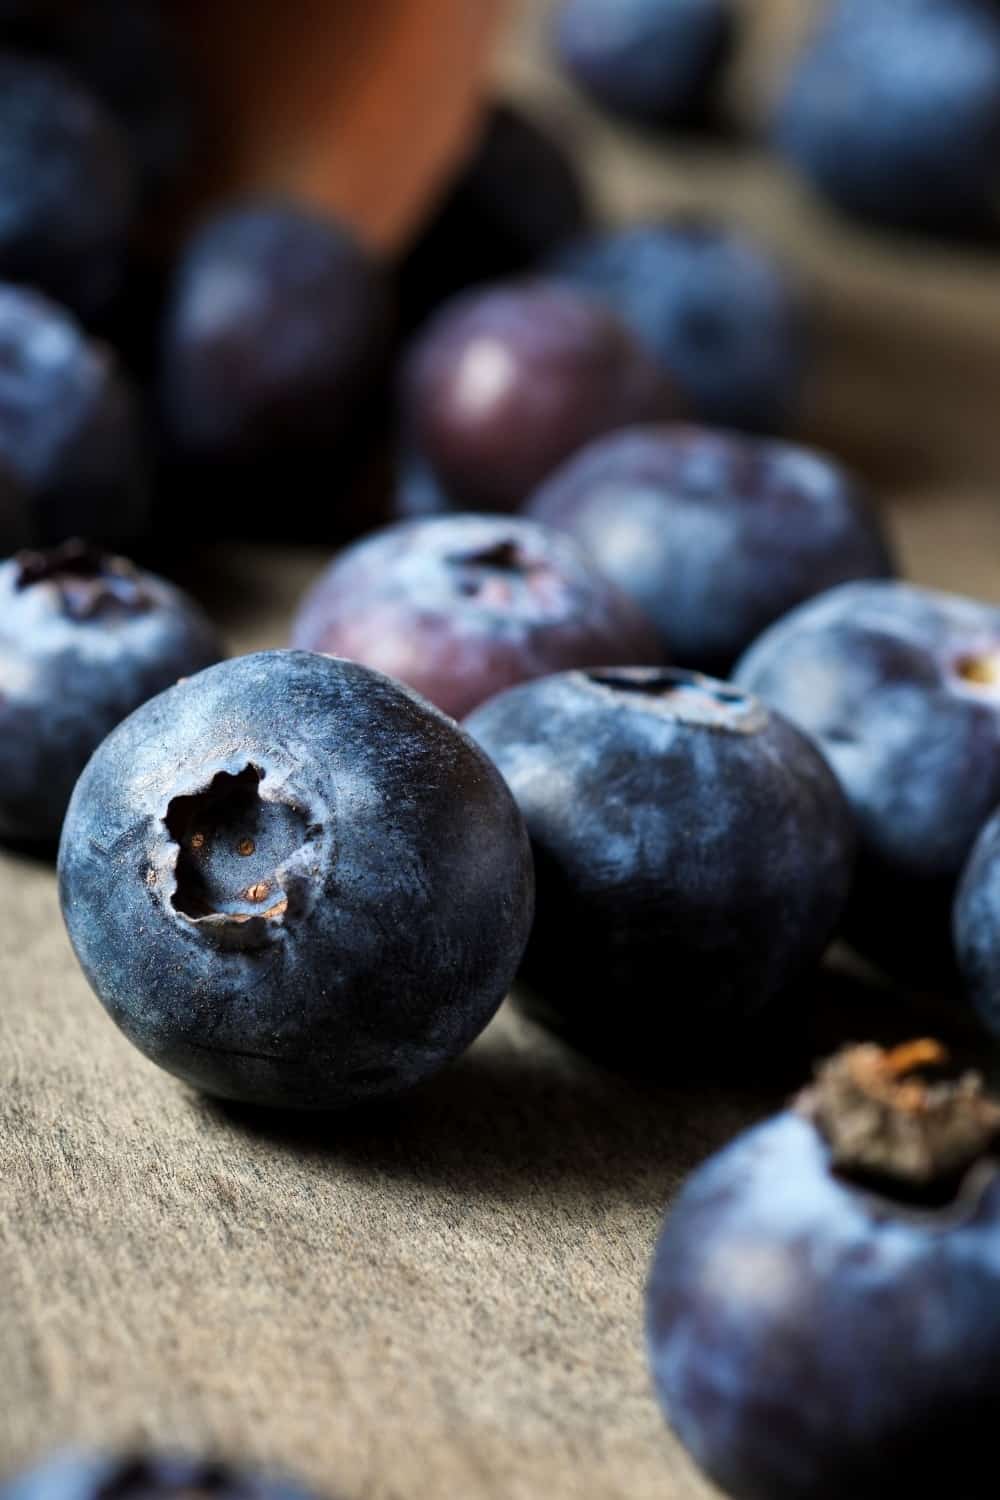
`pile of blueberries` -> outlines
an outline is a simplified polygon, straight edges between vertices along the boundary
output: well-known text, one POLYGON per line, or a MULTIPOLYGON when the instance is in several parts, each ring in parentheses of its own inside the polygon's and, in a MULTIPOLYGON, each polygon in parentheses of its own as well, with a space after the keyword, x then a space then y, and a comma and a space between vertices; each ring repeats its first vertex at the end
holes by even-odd
MULTIPOLYGON (((987 1040, 1000 1020, 1000 608, 898 582, 890 544, 865 485, 833 459, 786 440, 809 355, 807 307, 785 269, 738 232, 692 219, 595 230, 573 165, 530 121, 498 106, 462 178, 402 266, 380 265, 346 227, 297 204, 258 200, 215 208, 166 265, 148 250, 147 215, 181 185, 199 124, 157 10, 128 0, 5 0, 0 12, 0 536, 0 822, 5 842, 55 848, 64 918, 78 960, 109 1015, 144 1054, 194 1087, 251 1105, 325 1111, 375 1103, 422 1083, 474 1042, 517 979, 519 1004, 592 1056, 677 1077, 726 1050, 737 1057, 797 1010, 836 937, 904 988, 934 989, 987 1040), (119 554, 146 555, 184 513, 203 536, 297 507, 292 478, 310 486, 330 541, 354 533, 300 605, 288 648, 227 660, 213 623, 185 593, 119 554), (350 503, 337 490, 367 440, 385 445, 389 410, 400 456, 394 481, 350 503)), ((992 1497, 990 1420, 1000 1409, 1000 1112, 973 1075, 952 1079, 936 1044, 838 1053, 788 1111, 743 1137, 694 1175, 667 1220, 649 1286, 650 1357, 665 1413, 698 1462, 738 1500, 992 1497)), ((836 0, 789 93, 780 136, 836 198, 911 222, 964 223, 999 158, 1000 16, 981 0, 836 0)), ((556 39, 569 69, 607 107, 660 123, 702 117, 736 28, 722 0, 566 0, 556 39)), ((221 1494, 263 1500, 296 1492, 190 1461, 73 1457, 12 1483, 3 1500, 221 1494)))

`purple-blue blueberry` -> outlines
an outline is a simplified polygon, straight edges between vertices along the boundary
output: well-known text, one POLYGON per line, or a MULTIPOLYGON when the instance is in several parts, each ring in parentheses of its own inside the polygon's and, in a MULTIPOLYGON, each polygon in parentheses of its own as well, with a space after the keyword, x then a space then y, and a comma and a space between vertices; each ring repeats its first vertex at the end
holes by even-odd
POLYGON ((186 675, 217 662, 224 652, 211 624, 190 599, 162 580, 83 543, 71 542, 45 552, 23 552, 0 565, 0 837, 46 842, 56 840, 76 780, 103 737, 138 706, 186 675))
POLYGON ((295 204, 255 200, 218 212, 197 229, 182 251, 169 293, 161 346, 161 413, 168 442, 180 458, 227 466, 290 454, 299 459, 302 448, 328 454, 344 438, 381 370, 391 324, 391 301, 385 272, 345 225, 295 204))
POLYGON ((806 299, 790 271, 749 235, 710 220, 687 215, 598 233, 571 243, 548 259, 545 272, 603 300, 618 314, 676 382, 694 415, 707 423, 753 431, 781 432, 793 421, 802 396, 810 353, 806 299))
POLYGON ((620 1056, 632 1049, 654 1064, 671 1069, 709 1040, 723 1044, 757 1020, 817 964, 840 919, 850 884, 854 839, 852 819, 835 778, 814 746, 786 721, 737 687, 676 669, 638 668, 568 672, 514 688, 485 704, 467 720, 467 727, 503 772, 525 817, 536 860, 537 916, 521 975, 545 1016, 586 1044, 620 1056))
POLYGON ((738 1138, 694 1173, 669 1212, 654 1257, 647 1295, 648 1346, 655 1386, 668 1421, 699 1465, 732 1500, 939 1500, 943 1496, 987 1500, 995 1493, 994 1432, 1000 1413, 1000 1174, 995 1153, 1000 1111, 971 1076, 954 1085, 910 1077, 910 1065, 942 1057, 932 1043, 914 1043, 888 1053, 871 1046, 852 1048, 820 1068, 817 1084, 791 1108, 738 1138))
POLYGON ((103 105, 68 73, 45 61, 12 52, 0 52, 0 279, 30 284, 67 304, 87 320, 102 315, 117 290, 123 273, 135 198, 134 174, 126 137, 103 105))
POLYGON ((50 545, 74 536, 124 546, 141 539, 149 523, 149 498, 137 403, 110 347, 88 336, 70 313, 34 291, 0 283, 0 463, 12 474, 22 493, 19 504, 11 499, 0 509, 0 552, 4 555, 23 545, 50 545))
POLYGON ((532 500, 527 512, 539 521, 570 533, 655 625, 671 662, 725 677, 741 654, 768 625, 808 598, 846 580, 890 576, 893 570, 888 542, 876 512, 859 481, 825 455, 800 447, 705 429, 679 426, 628 430, 597 441, 557 471, 532 500))
POLYGON ((245 656, 209 669, 148 702, 104 741, 77 785, 63 831, 58 865, 63 913, 76 954, 102 1005, 135 1045, 160 1066, 209 1093, 257 1104, 310 1109, 343 1107, 398 1093, 428 1077, 470 1045, 502 1002, 521 957, 532 919, 533 878, 528 840, 516 805, 492 763, 452 721, 397 683, 354 663, 288 650, 245 656))
POLYGON ((271 1474, 215 1460, 168 1453, 115 1453, 85 1450, 65 1450, 46 1459, 33 1468, 0 1485, 0 1500, 191 1500, 195 1495, 201 1500, 315 1500, 314 1496, 299 1484, 271 1474))
POLYGON ((955 979, 950 917, 957 883, 981 827, 1000 800, 1000 608, 898 582, 849 583, 805 604, 765 632, 738 665, 734 679, 785 715, 816 741, 835 770, 853 808, 860 832, 860 858, 843 933, 855 948, 890 973, 928 987, 955 979))
POLYGON ((978 1015, 995 1037, 1000 1036, 1000 811, 993 814, 980 832, 958 888, 953 919, 954 938, 960 972, 966 991, 978 1015))
POLYGON ((778 148, 816 188, 841 209, 875 224, 932 232, 973 232, 996 227, 1000 166, 1000 15, 993 0, 835 0, 795 69, 774 128, 778 148))
POLYGON ((731 0, 563 0, 556 17, 555 44, 560 61, 580 87, 608 111, 639 122, 656 125, 681 125, 702 119, 710 112, 711 97, 734 38, 735 16, 731 0))
POLYGON ((415 340, 405 364, 402 386, 403 433, 457 506, 471 510, 515 511, 557 466, 591 439, 621 427, 678 416, 681 407, 668 378, 612 311, 572 288, 541 282, 507 283, 468 292, 446 304, 415 340))
POLYGON ((488 699, 517 683, 575 666, 632 665, 662 662, 664 654, 646 617, 603 574, 572 539, 524 518, 456 515, 399 523, 358 542, 338 556, 307 595, 293 626, 292 645, 354 659, 403 681, 457 719, 488 699))

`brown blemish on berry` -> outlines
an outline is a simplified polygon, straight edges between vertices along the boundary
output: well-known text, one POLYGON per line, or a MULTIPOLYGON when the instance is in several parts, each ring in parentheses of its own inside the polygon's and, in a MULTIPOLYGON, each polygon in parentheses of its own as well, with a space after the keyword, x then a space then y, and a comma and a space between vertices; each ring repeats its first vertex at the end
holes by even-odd
POLYGON ((271 889, 269 884, 265 882, 261 882, 252 885, 247 889, 245 895, 247 900, 255 903, 259 903, 265 900, 271 893, 271 889))
POLYGON ((1000 649, 961 657, 955 664, 955 672, 971 688, 994 689, 1000 688, 1000 649))
POLYGON ((202 848, 205 842, 204 834, 197 832, 192 837, 190 842, 193 849, 198 849, 202 848))
POLYGON ((248 857, 255 853, 256 846, 253 840, 249 838, 243 838, 238 845, 238 852, 241 856, 248 857))

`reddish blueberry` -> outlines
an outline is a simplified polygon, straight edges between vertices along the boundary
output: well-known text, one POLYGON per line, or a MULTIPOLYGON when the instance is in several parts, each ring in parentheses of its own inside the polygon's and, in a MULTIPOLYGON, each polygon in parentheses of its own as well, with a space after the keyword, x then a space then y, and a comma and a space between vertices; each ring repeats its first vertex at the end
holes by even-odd
POLYGON ((656 663, 663 655, 646 617, 599 572, 573 540, 530 520, 489 516, 457 515, 400 523, 361 541, 338 556, 305 600, 292 632, 294 646, 348 657, 401 679, 457 719, 513 684, 570 667, 656 663))
POLYGON ((469 292, 445 307, 417 339, 404 372, 404 429, 455 503, 467 509, 510 511, 517 508, 561 462, 598 435, 632 424, 677 415, 677 405, 666 377, 613 314, 572 288, 528 282, 469 292))

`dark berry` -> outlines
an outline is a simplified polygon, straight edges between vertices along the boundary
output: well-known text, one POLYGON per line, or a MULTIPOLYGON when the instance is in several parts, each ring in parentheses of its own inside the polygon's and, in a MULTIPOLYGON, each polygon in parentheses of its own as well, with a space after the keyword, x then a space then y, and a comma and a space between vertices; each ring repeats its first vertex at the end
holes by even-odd
POLYGON ((297 206, 261 202, 227 210, 203 225, 189 241, 177 268, 167 310, 162 349, 162 412, 168 438, 182 456, 225 464, 296 452, 299 447, 333 450, 349 428, 382 365, 389 325, 389 297, 384 273, 346 227, 297 206))
POLYGON ((853 1048, 827 1063, 797 1105, 737 1139, 693 1175, 669 1213, 657 1248, 648 1289, 648 1339, 653 1375, 666 1417, 698 1463, 733 1500, 942 1500, 986 1500, 994 1494, 993 1433, 1000 1409, 1000 1180, 993 1148, 1000 1125, 1000 1106, 984 1095, 976 1078, 930 1083, 911 1075, 916 1065, 944 1060, 934 1043, 914 1043, 886 1053, 873 1046, 853 1048))
POLYGON ((836 0, 795 70, 776 123, 777 146, 817 188, 842 209, 874 223, 928 231, 975 231, 997 222, 997 196, 1000 185, 1000 15, 993 0, 836 0))
POLYGON ((404 378, 404 430, 456 504, 469 509, 512 511, 564 460, 595 437, 624 426, 676 415, 677 407, 669 382, 614 315, 573 289, 530 282, 475 291, 454 300, 431 322, 412 348, 404 378))
POLYGON ((315 1500, 310 1493, 294 1482, 265 1473, 208 1459, 191 1458, 180 1454, 153 1454, 141 1452, 121 1454, 67 1450, 0 1486, 0 1500, 315 1500))
POLYGON ((1000 610, 985 604, 896 582, 846 584, 804 605, 771 628, 740 662, 735 679, 778 709, 818 742, 839 776, 859 822, 861 848, 855 888, 845 923, 845 936, 861 952, 892 973, 928 986, 952 977, 951 911, 957 882, 979 830, 1000 799, 1000 610))
POLYGON ((45 545, 79 534, 96 541, 126 544, 143 536, 148 524, 148 497, 137 406, 110 347, 88 337, 69 313, 32 291, 0 284, 0 461, 11 471, 24 492, 15 516, 0 514, 0 551, 6 553, 22 544, 45 545))
POLYGON ((1000 812, 996 812, 985 825, 976 842, 959 886, 954 913, 954 938, 962 980, 979 1016, 995 1036, 1000 1036, 1000 812))
POLYGON ((655 624, 673 663, 723 675, 764 628, 804 600, 848 579, 890 576, 893 567, 882 527, 859 483, 826 456, 801 448, 696 428, 668 427, 631 430, 599 440, 555 473, 530 504, 531 516, 571 533, 655 624))
POLYGON ((106 734, 142 703, 177 680, 218 660, 223 653, 213 628, 192 602, 166 582, 81 543, 71 542, 49 552, 25 552, 0 565, 0 837, 46 841, 56 839, 77 777, 106 734))
POLYGON ((626 323, 675 380, 693 412, 706 422, 753 431, 779 431, 792 420, 800 401, 808 355, 805 301, 790 272, 753 238, 715 222, 689 217, 664 220, 601 233, 569 245, 548 261, 548 273, 604 300, 626 323))
POLYGON ((457 515, 400 523, 358 543, 337 557, 307 597, 293 628, 294 646, 351 658, 402 680, 457 719, 495 694, 526 680, 574 666, 656 663, 664 658, 649 624, 636 607, 609 582, 571 539, 526 519, 457 515))
POLYGON ((558 57, 574 79, 603 108, 639 122, 663 125, 687 124, 708 114, 711 96, 729 52, 734 32, 734 14, 731 0, 563 0, 557 14, 555 40, 558 57))
POLYGON ((573 162, 549 134, 525 114, 505 103, 491 109, 476 150, 443 204, 402 266, 402 297, 410 323, 463 288, 529 270, 558 245, 583 231, 588 215, 583 187, 573 162))
POLYGON ((474 712, 466 726, 506 776, 528 825, 537 867, 537 915, 522 974, 550 1019, 589 1045, 619 1055, 631 1048, 667 1068, 684 1063, 689 1049, 751 1027, 818 962, 840 918, 850 882, 854 837, 849 810, 823 757, 792 726, 739 689, 693 673, 653 668, 564 673, 512 689, 474 712))
POLYGON ((0 30, 5 45, 20 52, 29 52, 61 65, 90 88, 125 129, 145 189, 150 195, 173 183, 186 163, 192 141, 191 107, 165 15, 156 0, 49 0, 44 4, 15 6, 13 16, 0 6, 0 30))
POLYGON ((42 60, 4 52, 0 56, 0 278, 37 287, 73 308, 87 320, 104 312, 120 283, 133 210, 134 189, 133 172, 125 137, 103 105, 68 74, 42 60))
POLYGON ((91 984, 114 1020, 145 1055, 195 1086, 226 1097, 275 1106, 321 1108, 345 1106, 405 1090, 466 1049, 498 1009, 520 960, 533 914, 530 849, 516 806, 491 762, 450 720, 397 684, 358 665, 300 651, 249 655, 211 668, 144 705, 104 741, 77 785, 63 831, 59 860, 62 907, 73 946, 91 984))

